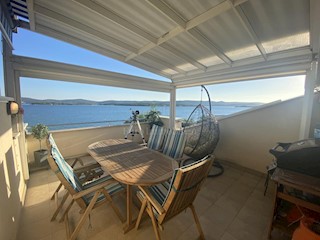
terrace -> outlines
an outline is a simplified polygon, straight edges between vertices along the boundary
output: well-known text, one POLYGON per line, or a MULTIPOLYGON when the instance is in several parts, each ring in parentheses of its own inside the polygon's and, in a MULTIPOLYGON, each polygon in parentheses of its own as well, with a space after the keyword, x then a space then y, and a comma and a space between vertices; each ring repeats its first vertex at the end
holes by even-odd
MULTIPOLYGON (((265 198, 262 197, 265 167, 271 160, 268 150, 278 141, 290 142, 311 137, 316 124, 320 119, 318 94, 314 92, 320 84, 318 67, 320 44, 319 16, 320 2, 316 0, 254 0, 174 1, 168 0, 126 1, 110 0, 106 1, 60 0, 55 1, 43 0, 2 0, 1 5, 1 31, 3 46, 4 80, 5 91, 0 98, 0 146, 0 183, 1 239, 61 239, 65 238, 64 225, 48 221, 54 204, 48 199, 58 181, 50 170, 29 174, 28 161, 32 160, 35 141, 24 134, 23 115, 7 115, 6 102, 14 100, 21 105, 20 78, 26 77, 56 80, 143 90, 164 92, 170 94, 170 113, 168 127, 175 128, 176 89, 207 84, 213 84, 287 76, 305 75, 305 93, 303 97, 269 105, 262 108, 228 117, 220 120, 221 138, 215 153, 216 157, 224 163, 226 168, 225 175, 207 180, 196 201, 196 207, 207 239, 266 239, 268 226, 271 217, 272 187, 265 198), (162 81, 24 56, 13 55, 12 34, 19 34, 19 28, 23 28, 76 45, 165 77, 169 81, 162 81)), ((149 238, 152 232, 150 220, 145 220, 140 230, 123 234, 119 223, 108 205, 92 213, 92 228, 84 227, 79 239, 117 238, 130 239, 149 238)), ((83 153, 90 143, 103 139, 123 137, 121 127, 54 131, 58 145, 66 157, 83 153), (70 144, 71 139, 78 139, 77 144, 70 144)), ((162 234, 165 239, 193 239, 197 237, 189 211, 167 223, 162 234)), ((284 239, 283 235, 275 231, 273 235, 274 239, 284 239)), ((70 219, 78 211, 74 207, 70 219)))
MULTIPOLYGON (((207 179, 203 188, 196 199, 195 206, 201 222, 206 239, 228 240, 249 239, 267 239, 267 235, 272 211, 272 202, 274 190, 272 185, 268 190, 267 195, 263 197, 265 176, 254 171, 225 163, 225 172, 221 177, 207 179)), ((17 239, 33 240, 40 239, 67 239, 64 223, 49 222, 55 207, 54 201, 50 200, 50 197, 57 186, 59 182, 52 171, 49 170, 33 173, 28 184, 28 190, 24 207, 22 211, 21 222, 17 239)), ((152 239, 154 235, 150 219, 146 218, 142 223, 141 228, 137 231, 134 229, 123 235, 122 225, 109 204, 92 211, 91 220, 92 227, 89 227, 89 222, 87 221, 79 235, 78 239, 152 239)), ((187 210, 164 225, 164 231, 161 231, 161 236, 165 239, 197 239, 198 235, 192 216, 191 211, 187 210)), ((272 235, 273 239, 279 240, 290 239, 287 235, 275 230, 272 235)), ((78 207, 75 206, 69 217, 69 221, 74 221, 79 218, 78 207)), ((120 198, 118 202, 119 206, 125 209, 125 199, 120 198)), ((137 208, 134 215, 137 216, 137 208)))

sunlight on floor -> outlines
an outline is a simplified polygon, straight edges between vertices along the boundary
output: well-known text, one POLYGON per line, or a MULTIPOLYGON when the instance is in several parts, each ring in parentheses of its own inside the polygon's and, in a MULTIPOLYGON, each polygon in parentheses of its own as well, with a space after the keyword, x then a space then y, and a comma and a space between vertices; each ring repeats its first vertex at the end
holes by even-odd
MULTIPOLYGON (((214 178, 208 178, 195 201, 195 205, 206 239, 219 240, 248 240, 267 239, 267 234, 272 211, 273 183, 269 188, 266 196, 263 196, 265 177, 260 174, 230 165, 225 165, 225 173, 221 176, 214 178)), ((29 240, 45 240, 66 239, 65 224, 57 221, 49 222, 55 208, 55 202, 50 200, 51 195, 59 183, 54 173, 50 170, 31 173, 25 204, 22 213, 18 239, 29 240)), ((155 239, 150 218, 144 218, 138 232, 134 229, 126 234, 122 233, 122 225, 109 204, 93 210, 91 217, 91 226, 87 220, 80 233, 78 239, 155 239)), ((197 239, 198 235, 191 212, 187 210, 163 225, 165 230, 160 232, 162 239, 197 239)), ((79 219, 78 207, 74 204, 69 215, 70 226, 79 219)), ((275 230, 272 235, 272 240, 279 240, 290 239, 275 230)), ((124 212, 125 198, 120 198, 115 200, 124 212)), ((138 210, 136 210, 133 214, 136 218, 138 210)))

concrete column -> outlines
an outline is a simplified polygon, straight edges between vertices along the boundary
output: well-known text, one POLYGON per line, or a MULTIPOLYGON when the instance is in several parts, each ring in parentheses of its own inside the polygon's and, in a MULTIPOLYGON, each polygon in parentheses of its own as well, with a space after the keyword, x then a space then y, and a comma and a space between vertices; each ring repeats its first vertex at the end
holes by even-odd
POLYGON ((313 61, 311 65, 311 69, 307 71, 305 82, 305 90, 302 108, 301 122, 300 125, 299 139, 305 139, 310 137, 310 128, 311 124, 312 114, 314 95, 314 90, 316 85, 318 70, 318 63, 317 61, 313 61))
POLYGON ((170 92, 170 123, 169 125, 171 129, 175 129, 176 110, 176 88, 177 87, 173 86, 170 92))
MULTIPOLYGON (((23 175, 25 180, 29 179, 29 173, 28 162, 26 144, 25 134, 24 123, 23 115, 18 113, 17 118, 17 124, 20 134, 18 137, 20 154, 22 170, 23 175)), ((19 105, 20 106, 22 106, 21 94, 20 83, 20 74, 18 71, 14 71, 14 82, 16 93, 16 98, 15 98, 19 105)))
MULTIPOLYGON (((12 97, 21 107, 20 77, 19 72, 15 71, 14 70, 11 59, 12 59, 12 47, 2 38, 3 50, 3 58, 4 70, 5 92, 7 97, 12 97)), ((26 149, 25 137, 23 117, 20 113, 16 115, 12 115, 11 119, 12 125, 12 130, 16 135, 18 140, 19 148, 20 161, 22 173, 25 180, 29 179, 29 173, 26 149)))

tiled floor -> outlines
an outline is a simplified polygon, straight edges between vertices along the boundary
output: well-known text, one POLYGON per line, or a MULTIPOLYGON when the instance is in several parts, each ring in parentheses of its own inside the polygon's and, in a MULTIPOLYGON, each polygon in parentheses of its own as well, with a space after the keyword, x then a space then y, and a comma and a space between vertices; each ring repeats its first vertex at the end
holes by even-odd
MULTIPOLYGON (((195 202, 195 205, 206 239, 219 240, 263 240, 267 238, 268 227, 272 212, 273 183, 270 186, 266 196, 263 196, 265 177, 256 173, 232 165, 224 164, 225 170, 224 174, 215 178, 208 178, 204 185, 195 202)), ((56 177, 51 170, 45 170, 31 174, 26 199, 21 218, 18 239, 25 240, 61 240, 66 239, 65 225, 56 221, 50 223, 50 219, 55 207, 55 202, 50 200, 51 195, 59 183, 56 177)), ((134 229, 126 234, 122 233, 122 224, 113 211, 110 205, 107 204, 94 210, 91 215, 91 228, 88 220, 80 232, 78 239, 93 239, 97 240, 104 239, 155 239, 150 218, 145 218, 138 232, 134 229)), ((162 239, 197 239, 198 235, 191 212, 192 211, 188 210, 164 224, 164 231, 160 231, 162 239)), ((74 205, 69 217, 71 224, 80 216, 77 206, 74 205)), ((291 239, 274 230, 271 238, 276 240, 291 239)), ((125 200, 121 198, 116 200, 121 206, 125 207, 125 200)))

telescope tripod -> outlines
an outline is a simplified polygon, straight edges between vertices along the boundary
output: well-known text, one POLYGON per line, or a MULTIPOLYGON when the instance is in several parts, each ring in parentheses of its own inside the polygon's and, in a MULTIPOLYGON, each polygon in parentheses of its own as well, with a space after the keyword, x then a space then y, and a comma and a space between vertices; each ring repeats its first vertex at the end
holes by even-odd
POLYGON ((128 130, 126 134, 125 135, 125 139, 127 139, 129 134, 133 137, 136 135, 134 134, 140 134, 144 145, 146 144, 142 129, 141 128, 140 122, 139 121, 136 117, 135 115, 133 119, 131 122, 128 130))

